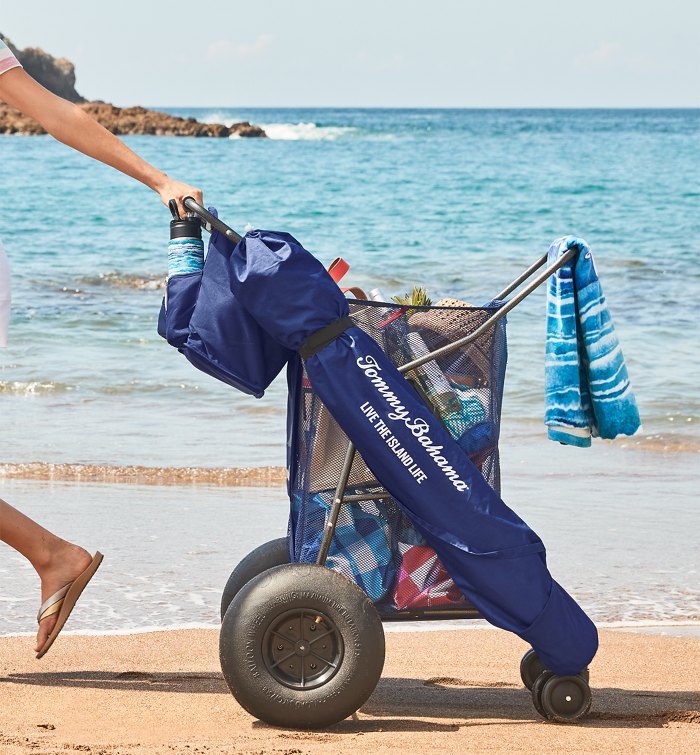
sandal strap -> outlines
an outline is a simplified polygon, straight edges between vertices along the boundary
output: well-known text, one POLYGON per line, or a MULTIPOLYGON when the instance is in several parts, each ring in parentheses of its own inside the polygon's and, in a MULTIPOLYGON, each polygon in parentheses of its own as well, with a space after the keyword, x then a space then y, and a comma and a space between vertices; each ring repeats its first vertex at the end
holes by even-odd
POLYGON ((51 596, 41 605, 37 618, 38 623, 59 611, 66 595, 73 583, 69 583, 51 596))

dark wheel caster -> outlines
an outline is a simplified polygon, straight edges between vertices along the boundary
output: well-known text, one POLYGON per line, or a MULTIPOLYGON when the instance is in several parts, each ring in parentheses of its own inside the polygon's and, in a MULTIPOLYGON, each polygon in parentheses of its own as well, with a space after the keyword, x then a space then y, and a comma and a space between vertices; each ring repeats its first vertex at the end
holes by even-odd
POLYGON ((532 690, 535 681, 546 669, 533 649, 529 649, 525 654, 521 660, 520 667, 520 673, 523 683, 528 690, 532 690))
POLYGON ((384 663, 384 634, 380 618, 372 602, 359 587, 342 575, 326 568, 307 564, 288 564, 267 570, 246 584, 233 599, 224 617, 220 635, 220 659, 223 673, 230 690, 241 706, 255 717, 269 724, 287 728, 307 729, 324 728, 347 718, 364 704, 377 685, 384 663))
POLYGON ((546 670, 538 676, 533 684, 531 689, 533 705, 537 711, 543 718, 547 719, 547 715, 541 703, 541 691, 544 684, 550 678, 555 675, 551 672, 546 670))
POLYGON ((535 681, 532 688, 532 697, 534 706, 543 718, 552 722, 565 723, 575 722, 587 714, 590 709, 592 701, 591 691, 588 682, 582 675, 568 676, 558 676, 549 671, 544 671, 535 681))
MULTIPOLYGON (((523 683, 527 689, 532 690, 535 681, 543 672, 547 670, 533 649, 529 649, 525 654, 521 660, 520 667, 520 673, 523 683)), ((589 671, 587 667, 578 673, 587 681, 589 680, 589 671)))
POLYGON ((222 621, 229 606, 235 596, 245 584, 268 569, 289 563, 289 538, 283 537, 264 543, 247 555, 236 567, 231 574, 224 589, 221 601, 221 617, 222 621))

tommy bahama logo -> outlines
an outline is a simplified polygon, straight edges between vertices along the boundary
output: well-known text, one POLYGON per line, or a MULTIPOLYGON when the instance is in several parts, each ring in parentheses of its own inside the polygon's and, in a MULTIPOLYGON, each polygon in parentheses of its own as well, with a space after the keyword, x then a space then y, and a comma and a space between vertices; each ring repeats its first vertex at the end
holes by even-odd
POLYGON ((360 357, 356 360, 357 366, 361 369, 391 410, 387 415, 388 419, 401 422, 409 431, 455 488, 461 492, 468 491, 469 487, 468 483, 461 479, 458 472, 454 469, 443 455, 444 446, 436 444, 429 435, 430 425, 427 420, 419 417, 414 419, 398 397, 380 374, 382 369, 374 356, 370 356, 360 357))

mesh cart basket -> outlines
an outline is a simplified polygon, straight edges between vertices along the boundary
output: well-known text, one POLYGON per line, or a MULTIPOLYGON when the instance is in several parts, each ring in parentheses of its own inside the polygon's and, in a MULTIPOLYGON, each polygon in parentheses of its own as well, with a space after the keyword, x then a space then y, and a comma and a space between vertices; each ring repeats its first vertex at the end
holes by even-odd
MULTIPOLYGON (((436 611, 472 616, 476 612, 460 593, 435 554, 401 510, 396 501, 387 495, 358 453, 353 463, 346 493, 367 499, 342 507, 325 565, 352 579, 369 595, 385 620, 434 617, 436 611)), ((500 493, 498 438, 506 358, 505 318, 501 319, 475 340, 407 374, 408 379, 495 490, 500 493)), ((294 371, 296 385, 291 386, 290 461, 290 545, 293 562, 316 563, 349 440, 314 391, 304 369, 294 371)), ((469 334, 488 321, 501 305, 497 302, 485 307, 410 307, 379 302, 350 301, 350 315, 354 323, 372 337, 399 368, 415 358, 415 343, 432 352, 469 334)))

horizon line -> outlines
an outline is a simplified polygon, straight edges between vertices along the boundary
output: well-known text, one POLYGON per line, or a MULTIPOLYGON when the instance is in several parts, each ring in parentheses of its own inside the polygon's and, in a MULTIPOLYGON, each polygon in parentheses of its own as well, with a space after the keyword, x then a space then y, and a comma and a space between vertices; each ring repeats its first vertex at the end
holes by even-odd
MULTIPOLYGON (((416 106, 406 105, 391 106, 369 105, 226 105, 219 104, 215 105, 160 104, 162 105, 142 105, 151 109, 164 108, 190 108, 226 109, 289 110, 456 110, 499 110, 503 111, 512 110, 534 111, 549 110, 559 110, 582 111, 594 110, 599 111, 605 110, 636 111, 642 110, 657 111, 700 110, 700 105, 644 106, 515 106, 496 106, 420 105, 416 106)), ((124 105, 118 107, 133 107, 133 105, 124 105)))

